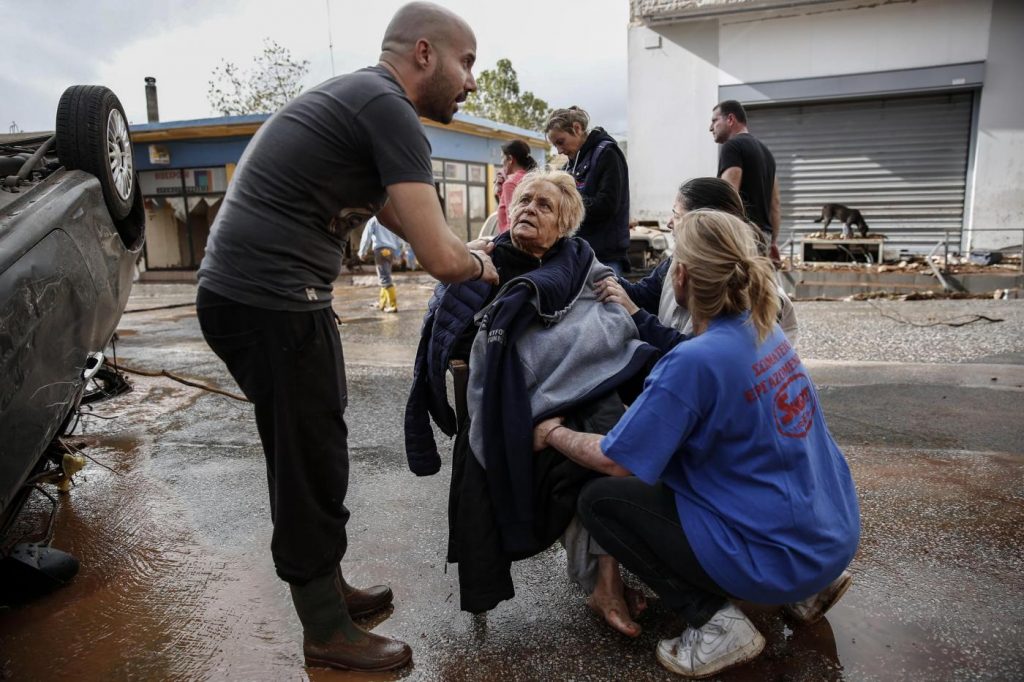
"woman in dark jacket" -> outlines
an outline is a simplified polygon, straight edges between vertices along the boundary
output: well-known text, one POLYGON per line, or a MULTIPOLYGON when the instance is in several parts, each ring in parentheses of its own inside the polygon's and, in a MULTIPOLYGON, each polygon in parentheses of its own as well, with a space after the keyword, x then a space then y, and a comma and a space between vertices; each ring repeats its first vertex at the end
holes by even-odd
MULTIPOLYGON (((535 421, 555 412, 569 414, 581 429, 611 430, 624 410, 619 392, 632 393, 630 386, 654 362, 656 351, 636 338, 636 326, 621 307, 601 305, 596 299, 595 282, 611 275, 585 242, 573 237, 585 210, 572 176, 560 171, 538 171, 525 175, 510 204, 510 230, 496 238, 492 256, 501 281, 499 288, 479 281, 440 286, 429 306, 414 367, 414 383, 406 410, 405 433, 410 470, 419 475, 434 475, 442 465, 428 417, 447 435, 457 434, 453 450, 452 487, 449 503, 449 562, 459 564, 460 607, 474 613, 483 613, 514 594, 509 564, 546 549, 566 531, 574 516, 578 489, 595 474, 553 452, 532 456, 530 435, 535 421), (448 403, 445 371, 451 360, 470 360, 466 394, 467 416, 456 421, 448 403)), ((569 560, 570 575, 590 594, 588 605, 618 631, 635 638, 641 627, 632 619, 646 607, 642 592, 625 587, 616 561, 590 543, 576 523, 569 560)))
POLYGON ((565 109, 557 109, 549 117, 545 127, 547 137, 560 153, 569 157, 564 170, 574 175, 578 189, 583 198, 586 214, 578 235, 591 245, 599 261, 611 267, 618 277, 629 270, 628 254, 629 242, 629 199, 628 172, 625 156, 613 138, 600 127, 588 131, 589 115, 576 105, 565 109))
MULTIPOLYGON (((692 320, 685 308, 677 304, 672 292, 670 274, 671 258, 657 266, 648 276, 636 283, 631 283, 623 279, 608 279, 599 284, 600 301, 620 303, 632 316, 643 340, 666 352, 687 335, 693 336, 692 320)), ((708 177, 690 179, 680 186, 672 210, 672 217, 668 224, 669 230, 690 211, 708 209, 723 211, 748 222, 742 200, 734 188, 722 179, 708 177)), ((777 286, 780 306, 778 321, 791 344, 797 345, 798 327, 794 306, 782 288, 777 286)), ((751 224, 760 250, 767 254, 767 244, 763 243, 760 229, 751 224)))

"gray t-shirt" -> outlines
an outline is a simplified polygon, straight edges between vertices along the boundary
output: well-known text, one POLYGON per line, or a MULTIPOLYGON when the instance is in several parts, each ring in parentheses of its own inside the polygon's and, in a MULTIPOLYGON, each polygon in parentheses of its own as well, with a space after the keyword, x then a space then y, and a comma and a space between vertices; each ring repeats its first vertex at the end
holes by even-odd
POLYGON ((293 99, 262 126, 244 152, 211 230, 198 276, 200 285, 231 300, 261 308, 301 311, 328 307, 332 297, 332 283, 341 271, 344 242, 352 230, 361 226, 385 205, 387 185, 405 182, 433 183, 429 144, 415 110, 399 84, 384 67, 375 66, 329 80, 293 99))

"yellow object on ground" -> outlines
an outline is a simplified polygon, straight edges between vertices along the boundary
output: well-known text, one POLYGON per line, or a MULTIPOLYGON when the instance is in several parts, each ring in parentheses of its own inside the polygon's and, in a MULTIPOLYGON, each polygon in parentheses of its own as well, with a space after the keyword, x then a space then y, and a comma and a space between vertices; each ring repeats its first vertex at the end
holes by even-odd
POLYGON ((386 300, 386 304, 381 308, 385 312, 398 312, 397 299, 397 291, 395 285, 391 285, 382 289, 382 298, 386 300))

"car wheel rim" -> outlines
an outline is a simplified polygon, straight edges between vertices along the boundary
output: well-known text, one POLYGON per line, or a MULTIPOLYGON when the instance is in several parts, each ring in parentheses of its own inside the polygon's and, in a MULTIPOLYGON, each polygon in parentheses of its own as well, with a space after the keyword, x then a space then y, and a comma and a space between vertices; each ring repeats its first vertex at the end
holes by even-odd
POLYGON ((134 181, 132 151, 128 127, 122 114, 118 109, 112 109, 108 117, 107 126, 107 146, 108 160, 114 187, 120 199, 128 201, 131 196, 134 181))

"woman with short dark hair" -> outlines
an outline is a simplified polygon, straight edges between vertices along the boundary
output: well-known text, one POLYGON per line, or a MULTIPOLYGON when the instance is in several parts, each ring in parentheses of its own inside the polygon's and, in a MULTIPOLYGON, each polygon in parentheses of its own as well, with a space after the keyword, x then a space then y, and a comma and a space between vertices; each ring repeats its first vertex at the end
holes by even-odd
MULTIPOLYGON (((648 276, 636 283, 631 283, 622 278, 605 280, 600 285, 603 301, 620 303, 633 316, 643 339, 664 351, 694 330, 686 307, 676 302, 670 283, 672 259, 658 265, 648 276)), ((670 229, 689 212, 700 209, 710 209, 726 212, 747 222, 755 238, 760 255, 768 255, 768 245, 760 228, 748 221, 740 194, 725 180, 711 177, 698 177, 687 181, 679 187, 672 209, 672 217, 668 224, 670 229)), ((777 287, 779 302, 778 322, 790 343, 796 346, 798 338, 798 322, 793 304, 781 287, 777 287)))
POLYGON ((527 172, 534 170, 537 166, 535 159, 531 156, 529 146, 521 140, 513 140, 504 144, 501 148, 503 156, 502 168, 496 177, 495 184, 495 194, 498 201, 498 232, 503 233, 509 229, 509 223, 508 208, 515 190, 527 172))

